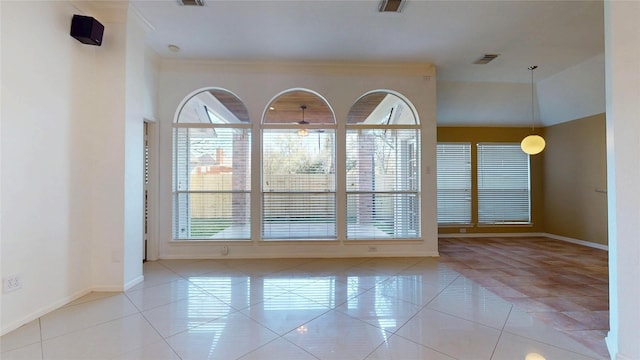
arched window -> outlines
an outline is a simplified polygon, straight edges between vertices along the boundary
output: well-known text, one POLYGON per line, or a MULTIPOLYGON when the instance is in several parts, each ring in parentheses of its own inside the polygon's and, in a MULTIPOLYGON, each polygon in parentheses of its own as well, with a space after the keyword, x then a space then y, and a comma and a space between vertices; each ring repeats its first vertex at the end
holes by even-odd
POLYGON ((214 88, 196 92, 183 101, 177 113, 173 127, 173 239, 246 240, 250 239, 250 206, 251 150, 250 124, 247 108, 237 96, 227 90, 214 88))
POLYGON ((420 130, 418 118, 411 104, 398 95, 388 91, 373 91, 359 98, 349 111, 347 121, 346 150, 347 240, 380 239, 417 239, 421 237, 420 222, 420 130))
POLYGON ((335 161, 335 118, 332 110, 324 99, 312 91, 301 89, 294 89, 282 93, 272 100, 265 111, 262 124, 262 240, 327 240, 336 239, 336 184, 335 161))

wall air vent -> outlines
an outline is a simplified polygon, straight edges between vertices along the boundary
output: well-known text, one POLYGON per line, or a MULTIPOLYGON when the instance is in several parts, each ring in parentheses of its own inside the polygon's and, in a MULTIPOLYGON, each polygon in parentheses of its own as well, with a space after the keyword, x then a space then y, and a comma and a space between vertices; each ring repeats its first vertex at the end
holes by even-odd
POLYGON ((204 6, 204 0, 177 0, 180 5, 189 6, 204 6))
POLYGON ((382 0, 382 1, 379 8, 379 12, 400 12, 402 9, 406 1, 404 0, 382 0))
POLYGON ((486 64, 490 62, 499 56, 499 54, 485 54, 480 58, 475 61, 474 60, 474 64, 486 64))

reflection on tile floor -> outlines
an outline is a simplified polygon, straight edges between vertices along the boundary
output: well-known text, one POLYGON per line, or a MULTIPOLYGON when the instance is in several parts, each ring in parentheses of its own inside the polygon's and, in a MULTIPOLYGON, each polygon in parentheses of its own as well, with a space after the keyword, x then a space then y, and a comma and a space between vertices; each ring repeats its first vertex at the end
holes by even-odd
POLYGON ((439 240, 440 261, 461 274, 477 283, 528 313, 577 340, 602 356, 606 358, 608 354, 604 340, 609 328, 608 276, 608 255, 606 251, 541 237, 523 238, 491 237, 493 238, 443 238, 439 240))
POLYGON ((145 264, 145 282, 124 293, 93 293, 34 321, 3 337, 1 359, 339 359, 601 359, 598 354, 503 299, 435 258, 360 258, 356 259, 201 260, 163 260, 145 264))

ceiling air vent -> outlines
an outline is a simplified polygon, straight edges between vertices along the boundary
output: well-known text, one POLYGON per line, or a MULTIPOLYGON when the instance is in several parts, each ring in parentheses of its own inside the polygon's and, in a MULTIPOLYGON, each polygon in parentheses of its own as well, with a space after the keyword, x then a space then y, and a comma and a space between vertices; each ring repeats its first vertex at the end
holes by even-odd
POLYGON ((405 0, 382 0, 379 9, 380 12, 399 12, 401 11, 403 6, 404 6, 405 0))
POLYGON ((189 6, 204 6, 204 0, 177 0, 180 5, 189 6))
POLYGON ((485 55, 475 61, 474 60, 474 64, 486 64, 490 62, 499 56, 499 54, 485 54, 485 55))

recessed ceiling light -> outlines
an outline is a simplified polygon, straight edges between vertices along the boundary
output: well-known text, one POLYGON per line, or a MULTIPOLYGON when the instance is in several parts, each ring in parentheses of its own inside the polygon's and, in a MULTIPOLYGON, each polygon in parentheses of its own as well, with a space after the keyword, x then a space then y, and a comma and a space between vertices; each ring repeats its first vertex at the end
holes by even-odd
POLYGON ((174 44, 169 44, 167 47, 170 51, 176 53, 180 51, 180 47, 174 44))

